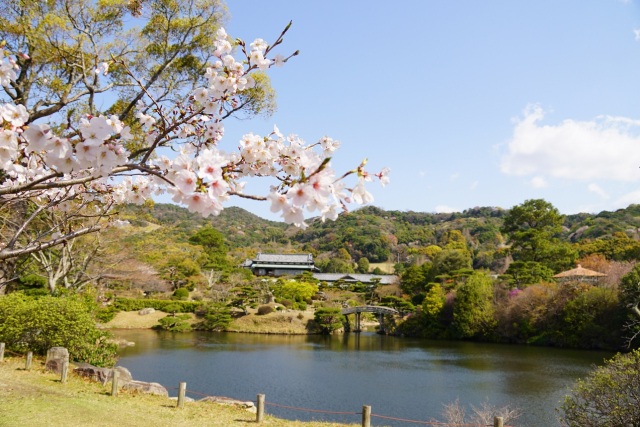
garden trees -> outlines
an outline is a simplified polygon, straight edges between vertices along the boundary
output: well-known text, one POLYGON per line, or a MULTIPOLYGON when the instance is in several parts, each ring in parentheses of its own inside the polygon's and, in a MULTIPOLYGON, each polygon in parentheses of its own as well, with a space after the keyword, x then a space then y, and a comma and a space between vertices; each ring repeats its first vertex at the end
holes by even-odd
POLYGON ((586 379, 579 380, 565 400, 560 410, 562 423, 567 426, 575 427, 618 426, 623 427, 640 425, 640 361, 640 349, 627 354, 618 354, 590 373, 586 379))
POLYGON ((319 289, 316 283, 294 280, 284 280, 273 286, 273 294, 278 298, 292 301, 303 302, 309 300, 317 293, 319 289))
POLYGON ((227 271, 230 267, 227 257, 227 249, 224 240, 224 236, 217 230, 210 226, 205 226, 189 238, 189 242, 193 244, 202 246, 203 250, 206 255, 206 259, 201 267, 207 269, 217 271, 227 271))
POLYGON ((541 199, 532 199, 524 202, 523 204, 512 207, 510 211, 506 214, 502 228, 502 233, 509 233, 509 240, 521 259, 525 260, 538 261, 543 253, 547 246, 545 242, 556 238, 562 230, 562 225, 564 218, 553 205, 541 199))
MULTIPOLYGON (((509 240, 514 261, 537 263, 556 272, 573 267, 574 263, 577 258, 577 252, 567 243, 561 242, 559 238, 564 218, 553 205, 541 199, 532 199, 513 207, 505 216, 501 231, 509 235, 509 240)), ((528 264, 531 268, 536 269, 532 264, 528 264)), ((537 274, 532 274, 532 277, 537 277, 537 274)))
MULTIPOLYGON (((361 204, 373 200, 364 183, 374 177, 365 170, 365 162, 340 175, 331 168, 330 160, 340 143, 326 136, 310 145, 297 136, 286 137, 276 128, 266 137, 247 133, 234 151, 223 150, 224 120, 232 115, 267 113, 272 110, 273 95, 264 72, 274 65, 282 65, 298 53, 276 54, 275 50, 282 43, 290 25, 270 44, 259 38, 250 43, 229 37, 222 27, 225 8, 216 0, 161 0, 133 1, 45 0, 10 3, 0 18, 0 83, 5 91, 0 97, 0 169, 0 287, 14 278, 15 259, 56 246, 103 228, 113 205, 124 202, 142 203, 154 194, 168 192, 175 201, 205 216, 218 214, 231 196, 270 201, 273 212, 280 212, 286 222, 305 227, 304 211, 317 211, 323 219, 336 219, 339 210, 352 201, 361 204), (54 227, 32 236, 26 231, 44 211, 75 212, 78 204, 94 210, 92 215, 75 228, 54 227), (245 178, 270 177, 276 184, 266 196, 244 192, 245 178), (356 177, 352 185, 346 184, 347 177, 356 177)), ((375 175, 387 183, 387 169, 375 175)), ((81 217, 77 212, 67 220, 81 217)))
POLYGON ((358 268, 358 272, 361 273, 365 274, 369 272, 370 266, 369 260, 365 257, 361 257, 358 261, 357 264, 358 268))
POLYGON ((314 314, 314 319, 320 330, 324 334, 330 334, 336 330, 343 327, 343 316, 341 313, 341 309, 336 307, 321 307, 316 310, 314 314))
POLYGON ((465 282, 457 288, 455 296, 452 327, 454 336, 458 338, 474 338, 489 337, 494 331, 496 325, 496 321, 494 316, 493 293, 493 282, 490 276, 483 272, 474 272, 465 282))
POLYGON ((427 278, 434 280, 441 276, 449 275, 459 270, 471 269, 471 259, 468 251, 456 249, 444 249, 436 254, 433 261, 431 269, 427 278))
POLYGON ((446 301, 446 295, 440 284, 433 284, 427 292, 421 306, 422 308, 422 313, 423 329, 422 336, 433 338, 438 338, 442 332, 444 328, 441 317, 446 301))
POLYGON ((620 295, 621 303, 629 310, 627 327, 628 329, 628 342, 629 347, 640 334, 640 264, 637 264, 631 271, 622 278, 620 285, 620 295))

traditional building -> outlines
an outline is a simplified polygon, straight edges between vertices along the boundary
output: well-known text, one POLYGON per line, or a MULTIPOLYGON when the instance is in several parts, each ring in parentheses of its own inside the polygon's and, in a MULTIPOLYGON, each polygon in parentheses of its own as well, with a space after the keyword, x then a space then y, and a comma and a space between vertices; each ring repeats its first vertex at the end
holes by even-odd
POLYGON ((322 282, 326 282, 330 286, 338 282, 349 284, 356 283, 368 284, 375 283, 382 285, 387 285, 399 282, 399 277, 395 275, 358 274, 348 273, 314 273, 312 276, 322 282))
POLYGON ((256 257, 252 260, 247 259, 241 266, 250 269, 256 276, 271 276, 275 277, 287 275, 297 275, 307 271, 312 272, 318 272, 319 270, 314 263, 312 254, 268 254, 258 253, 256 257))
POLYGON ((552 277, 560 281, 564 281, 590 283, 597 283, 604 277, 606 277, 606 274, 600 273, 593 270, 587 269, 578 264, 577 268, 576 268, 562 272, 552 277))

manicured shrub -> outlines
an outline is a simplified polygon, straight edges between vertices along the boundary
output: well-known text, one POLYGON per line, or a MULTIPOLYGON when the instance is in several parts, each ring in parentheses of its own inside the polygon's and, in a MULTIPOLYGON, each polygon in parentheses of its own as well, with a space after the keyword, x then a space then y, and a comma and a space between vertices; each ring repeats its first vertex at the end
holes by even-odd
POLYGON ((171 313, 174 317, 176 313, 182 313, 182 308, 181 304, 177 303, 171 303, 173 304, 168 304, 164 306, 163 311, 166 313, 171 313))
POLYGON ((204 320, 198 324, 194 325, 194 329, 212 331, 224 331, 232 321, 231 312, 229 307, 222 303, 210 303, 204 307, 204 320))
POLYGON ((172 299, 173 298, 179 300, 184 300, 188 299, 189 295, 189 290, 185 288, 179 288, 174 291, 172 299))
POLYGON ((274 307, 269 305, 263 305, 258 308, 257 313, 259 315, 265 315, 271 313, 275 311, 274 307))
POLYGON ((170 315, 163 318, 159 319, 159 324, 153 329, 158 329, 170 331, 175 332, 186 332, 191 330, 191 326, 189 322, 190 317, 189 314, 182 314, 177 316, 173 315, 170 315))
POLYGON ((321 332, 325 334, 329 334, 338 329, 343 328, 341 309, 336 307, 327 307, 325 308, 320 308, 316 311, 314 315, 314 319, 320 329, 321 332))
POLYGON ((0 342, 5 342, 8 348, 17 352, 33 351, 34 354, 43 355, 52 347, 61 346, 68 349, 72 361, 86 362, 99 366, 110 366, 115 363, 117 346, 109 341, 110 334, 97 328, 95 316, 86 302, 73 295, 61 297, 46 296, 42 297, 29 297, 19 292, 0 297, 0 342))
POLYGON ((288 299, 284 299, 277 301, 285 307, 288 308, 292 307, 293 303, 294 305, 293 301, 292 301, 288 299))
POLYGON ((96 320, 101 323, 106 323, 112 320, 119 311, 114 305, 110 305, 105 307, 98 309, 95 314, 96 320))
POLYGON ((199 307, 203 306, 203 302, 193 301, 162 300, 144 299, 137 299, 117 298, 114 306, 119 310, 124 311, 138 311, 144 308, 153 308, 160 311, 168 312, 165 308, 169 305, 177 305, 181 308, 176 312, 185 313, 193 313, 197 311, 199 307))

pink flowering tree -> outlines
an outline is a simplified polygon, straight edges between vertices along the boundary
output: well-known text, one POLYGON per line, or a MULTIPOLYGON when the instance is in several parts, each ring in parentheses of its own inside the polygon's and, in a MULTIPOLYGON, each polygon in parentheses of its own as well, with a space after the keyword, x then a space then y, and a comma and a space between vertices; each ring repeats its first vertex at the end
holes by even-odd
MULTIPOLYGON (((47 250, 108 226, 112 207, 122 203, 140 204, 154 196, 168 193, 173 201, 205 216, 218 215, 233 196, 270 202, 272 212, 279 212, 285 222, 305 227, 305 216, 311 215, 332 220, 352 202, 360 204, 373 201, 364 184, 377 177, 383 185, 388 181, 387 169, 375 174, 367 173, 364 160, 346 172, 335 172, 330 160, 341 144, 327 136, 309 144, 296 135, 283 135, 276 126, 268 135, 245 134, 240 141, 225 141, 223 120, 245 108, 256 108, 256 93, 265 93, 264 73, 274 66, 281 66, 298 53, 283 54, 278 51, 291 24, 271 44, 259 38, 250 43, 231 38, 221 26, 216 28, 209 53, 199 56, 201 73, 187 85, 156 85, 163 73, 175 65, 178 56, 156 63, 150 76, 142 77, 125 53, 114 55, 114 48, 103 50, 94 40, 82 46, 76 59, 82 65, 70 64, 64 73, 57 68, 52 78, 75 78, 73 84, 39 82, 38 69, 33 68, 32 55, 38 55, 40 46, 29 42, 29 34, 25 34, 22 43, 4 44, 0 52, 0 81, 9 99, 0 105, 0 218, 2 222, 0 250, 0 288, 11 279, 12 261, 18 257, 47 250), (117 102, 107 111, 102 112, 95 106, 95 97, 110 90, 127 92, 126 102, 117 102), (270 179, 272 186, 267 194, 250 194, 244 191, 246 181, 260 178, 270 179), (82 113, 69 109, 69 104, 83 98, 82 113), (43 213, 56 213, 56 221, 42 221, 43 213), (25 87, 42 97, 36 100, 28 98, 25 87)), ((90 16, 81 16, 90 5, 84 4, 75 15, 69 11, 70 23, 80 32, 106 32, 90 16)), ((176 13, 195 13, 201 23, 216 19, 214 3, 208 12, 179 9, 176 13)), ((150 8, 166 8, 174 4, 187 5, 191 2, 151 1, 150 8)), ((112 20, 125 14, 123 7, 114 6, 112 20)), ((84 3, 67 1, 53 2, 65 6, 84 3)), ((177 49, 167 49, 166 55, 173 55, 177 49)), ((164 22, 159 17, 153 28, 164 22)))

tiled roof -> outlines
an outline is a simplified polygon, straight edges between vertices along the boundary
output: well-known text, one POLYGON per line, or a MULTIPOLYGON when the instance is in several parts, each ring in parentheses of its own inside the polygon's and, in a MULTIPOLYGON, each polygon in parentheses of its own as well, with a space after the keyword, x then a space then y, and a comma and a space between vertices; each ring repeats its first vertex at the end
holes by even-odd
POLYGON ((359 274, 337 273, 314 273, 313 277, 321 281, 336 282, 334 281, 342 280, 348 282, 358 282, 369 283, 373 281, 373 279, 380 279, 380 284, 391 284, 398 281, 398 276, 392 275, 359 274))
POLYGON ((313 258, 311 254, 267 254, 259 253, 253 260, 254 264, 257 263, 288 263, 305 264, 309 264, 313 263, 313 258))

